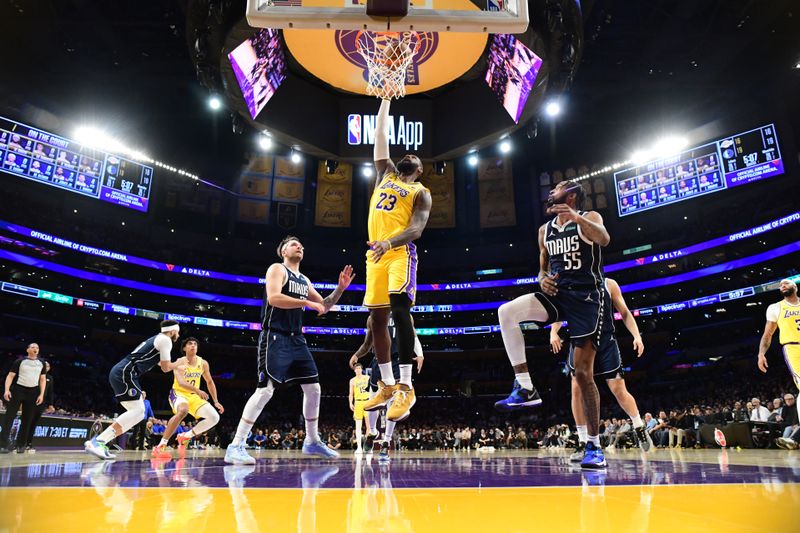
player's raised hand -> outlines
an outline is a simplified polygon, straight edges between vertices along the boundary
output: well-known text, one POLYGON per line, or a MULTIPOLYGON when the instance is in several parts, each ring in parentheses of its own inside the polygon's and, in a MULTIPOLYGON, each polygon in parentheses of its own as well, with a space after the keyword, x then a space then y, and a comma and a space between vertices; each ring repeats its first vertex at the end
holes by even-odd
POLYGON ((539 280, 540 286, 543 292, 547 295, 551 296, 555 296, 558 291, 557 284, 558 274, 553 275, 549 274, 544 275, 546 276, 540 276, 539 280))
POLYGON ((550 343, 553 354, 558 354, 562 348, 562 341, 559 335, 551 333, 550 338, 550 343))
POLYGON ((378 263, 385 253, 388 252, 391 248, 389 241, 368 241, 367 243, 370 248, 371 259, 372 259, 374 263, 378 263))
POLYGON ((347 289, 352 281, 355 277, 355 274, 351 265, 346 265, 340 273, 339 276, 338 286, 343 290, 347 289))
POLYGON ((328 310, 323 303, 321 303, 310 301, 306 301, 305 307, 312 310, 317 311, 319 317, 320 316, 326 314, 328 310))
POLYGON ((758 367, 762 372, 766 373, 768 368, 768 365, 765 354, 759 354, 758 357, 758 367))
POLYGON ((644 351, 644 345, 641 336, 635 336, 633 339, 633 347, 637 355, 637 357, 641 357, 643 355, 644 351))
POLYGON ((548 209, 548 213, 560 216, 565 219, 569 221, 576 221, 581 215, 576 211, 570 207, 566 204, 561 203, 554 205, 548 209))

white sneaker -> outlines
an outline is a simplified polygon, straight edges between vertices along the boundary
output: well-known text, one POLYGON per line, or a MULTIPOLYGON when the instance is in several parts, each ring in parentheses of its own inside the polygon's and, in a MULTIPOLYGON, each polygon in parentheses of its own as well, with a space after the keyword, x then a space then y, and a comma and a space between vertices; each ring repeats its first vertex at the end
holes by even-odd
POLYGON ((95 437, 84 443, 85 451, 101 459, 108 460, 116 458, 116 455, 110 453, 106 445, 100 442, 95 437))

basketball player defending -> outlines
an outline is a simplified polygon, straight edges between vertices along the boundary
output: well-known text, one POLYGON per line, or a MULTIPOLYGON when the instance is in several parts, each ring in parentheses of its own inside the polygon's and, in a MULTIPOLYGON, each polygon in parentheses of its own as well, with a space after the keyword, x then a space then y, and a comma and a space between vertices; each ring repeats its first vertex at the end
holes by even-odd
POLYGON ((326 457, 338 457, 338 453, 328 447, 321 441, 318 431, 318 422, 321 391, 316 365, 302 332, 304 306, 322 315, 327 313, 338 301, 353 279, 353 268, 347 264, 339 275, 338 286, 332 293, 323 299, 313 287, 309 279, 300 272, 299 267, 304 255, 304 248, 297 237, 287 236, 279 244, 277 252, 283 263, 273 263, 267 271, 262 314, 262 331, 259 337, 258 356, 258 382, 256 390, 246 404, 234 438, 226 452, 225 462, 236 464, 255 464, 255 459, 244 450, 246 438, 261 412, 272 397, 276 388, 299 383, 303 391, 303 414, 305 419, 306 437, 302 450, 304 454, 326 457))
POLYGON ((376 122, 374 157, 377 177, 370 203, 368 220, 369 248, 367 254, 365 306, 370 309, 373 325, 375 351, 379 361, 381 380, 384 386, 364 406, 367 411, 381 409, 394 397, 386 419, 397 422, 407 418, 416 400, 412 382, 412 363, 415 335, 410 311, 416 296, 417 253, 414 241, 420 237, 427 223, 432 204, 430 192, 417 180, 423 172, 421 160, 416 156, 407 154, 396 165, 390 160, 388 138, 390 101, 382 100, 376 122), (390 312, 397 330, 400 362, 400 384, 396 383, 392 370, 388 327, 390 312))
POLYGON ((169 421, 160 442, 151 453, 154 458, 173 458, 166 447, 170 439, 186 416, 190 414, 199 421, 192 429, 177 436, 179 456, 184 459, 187 443, 193 438, 201 435, 216 426, 224 409, 218 400, 216 385, 210 372, 210 364, 197 354, 199 345, 196 338, 188 337, 181 343, 184 356, 175 361, 174 382, 169 394, 169 402, 174 414, 169 421), (209 394, 200 389, 201 377, 205 380, 209 394), (207 400, 212 397, 213 407, 207 400))
MULTIPOLYGON (((363 343, 351 357, 349 364, 353 369, 360 358, 372 352, 373 357, 369 373, 369 393, 371 398, 384 386, 381 379, 379 361, 375 354, 372 317, 367 317, 366 332, 363 343)), ((391 317, 388 326, 391 342, 391 366, 394 379, 398 380, 400 376, 400 363, 397 338, 397 330, 391 317)), ((385 462, 390 461, 389 452, 396 422, 387 418, 385 430, 381 443, 380 455, 379 460, 385 462)), ((372 453, 374 440, 379 435, 377 425, 379 410, 367 411, 368 426, 372 431, 368 431, 365 445, 367 453, 372 453)), ((414 349, 414 360, 417 365, 417 373, 420 373, 424 362, 424 356, 422 346, 415 332, 414 349)), ((387 404, 387 409, 391 408, 392 398, 387 404)))
POLYGON ((540 268, 538 279, 542 291, 522 296, 501 306, 498 310, 501 332, 507 353, 516 375, 513 389, 509 397, 494 404, 498 410, 507 411, 539 405, 542 401, 532 382, 526 361, 524 337, 520 327, 520 322, 531 321, 543 324, 566 320, 570 324, 572 344, 574 351, 575 381, 581 392, 588 434, 588 442, 581 466, 585 468, 606 468, 606 463, 599 442, 599 393, 594 381, 594 362, 597 346, 601 344, 601 334, 613 335, 611 309, 604 286, 601 248, 608 245, 610 238, 599 213, 580 211, 585 195, 581 185, 571 181, 563 181, 556 185, 549 197, 547 213, 557 216, 539 228, 540 268))
MULTIPOLYGON (((355 375, 349 382, 349 393, 348 398, 349 402, 349 406, 354 415, 355 427, 355 433, 357 446, 355 453, 359 454, 363 452, 361 444, 362 438, 362 422, 366 419, 366 432, 368 436, 372 433, 369 418, 365 416, 364 404, 369 398, 369 377, 363 373, 363 367, 360 363, 356 363, 353 367, 355 375)), ((370 445, 373 442, 369 441, 370 445)))
MULTIPOLYGON (((627 390, 622 370, 621 356, 615 335, 603 336, 598 350, 594 368, 595 378, 605 378, 607 384, 620 406, 631 419, 638 444, 645 453, 650 450, 652 443, 645 430, 635 399, 627 390)), ((569 459, 573 462, 582 461, 588 436, 581 394, 574 377, 574 350, 570 349, 567 364, 571 374, 572 399, 571 404, 579 439, 578 447, 569 459)), ((610 298, 614 308, 620 313, 624 324, 633 337, 633 346, 638 358, 644 353, 644 345, 634 317, 628 308, 617 282, 609 278, 605 278, 606 296, 610 298)), ((551 327, 550 342, 553 352, 557 354, 561 351, 562 343, 558 333, 562 326, 562 322, 554 322, 551 327)))
MULTIPOLYGON (((780 329, 779 340, 783 348, 784 359, 796 385, 800 390, 800 301, 796 283, 788 278, 780 281, 779 288, 783 300, 770 305, 766 313, 766 323, 759 347, 758 360, 758 368, 766 374, 768 368, 766 353, 771 345, 771 341, 776 329, 780 329)), ((797 449, 799 443, 790 437, 777 439, 776 444, 785 449, 797 449)))
POLYGON ((159 364, 164 374, 174 370, 174 365, 171 361, 171 352, 173 344, 179 337, 179 322, 167 320, 160 323, 160 333, 149 338, 137 346, 133 351, 114 366, 109 375, 109 381, 117 399, 125 410, 115 421, 99 435, 84 443, 85 451, 102 459, 115 459, 115 455, 109 452, 107 445, 117 437, 125 433, 145 418, 145 405, 141 395, 142 389, 139 383, 139 377, 159 364))

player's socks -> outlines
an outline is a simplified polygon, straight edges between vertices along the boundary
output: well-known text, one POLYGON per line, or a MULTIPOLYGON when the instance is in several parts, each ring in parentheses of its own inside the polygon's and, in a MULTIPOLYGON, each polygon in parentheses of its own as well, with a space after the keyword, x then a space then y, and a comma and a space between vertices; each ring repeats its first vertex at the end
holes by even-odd
POLYGON ((387 363, 379 363, 379 365, 381 376, 381 380, 385 386, 392 386, 396 384, 392 367, 392 363, 391 362, 387 363))
POLYGON ((107 444, 116 438, 116 433, 114 429, 113 430, 113 425, 109 425, 100 435, 97 436, 96 441, 102 444, 107 444))
POLYGON ((396 425, 396 422, 387 419, 386 423, 386 427, 384 433, 383 441, 387 443, 391 443, 393 435, 394 430, 396 425))
POLYGON ((236 433, 232 441, 231 445, 235 447, 239 446, 245 443, 248 436, 253 425, 254 424, 246 421, 242 418, 238 424, 236 433))
POLYGON ((362 436, 361 432, 362 426, 362 422, 361 420, 357 420, 355 426, 356 427, 355 432, 357 448, 357 450, 361 450, 362 448, 361 444, 362 442, 362 436))
MULTIPOLYGON (((377 423, 379 415, 379 411, 375 410, 373 411, 367 411, 367 416, 370 430, 370 434, 374 435, 378 435, 377 427, 377 423)), ((370 399, 374 397, 374 393, 370 392, 370 399)))
POLYGON ((587 426, 585 425, 577 425, 576 427, 578 435, 578 439, 580 443, 584 443, 585 444, 588 440, 588 435, 587 426))
POLYGON ((588 436, 587 438, 587 442, 594 444, 595 447, 599 449, 600 447, 600 442, 599 435, 594 435, 596 436, 588 436))
POLYGON ((412 366, 414 365, 408 364, 399 364, 400 374, 400 383, 406 385, 410 388, 413 388, 412 383, 412 366))
POLYGON ((515 374, 516 379, 520 386, 525 389, 529 391, 533 390, 533 386, 532 379, 529 372, 521 372, 515 374))
POLYGON ((160 447, 164 447, 168 445, 168 440, 163 438, 162 438, 158 446, 160 447))
POLYGON ((314 419, 312 420, 306 419, 305 423, 306 431, 306 441, 316 441, 320 440, 318 432, 318 419, 314 419))
POLYGON ((632 423, 634 428, 636 428, 644 426, 644 424, 639 414, 637 413, 636 415, 631 417, 632 423))

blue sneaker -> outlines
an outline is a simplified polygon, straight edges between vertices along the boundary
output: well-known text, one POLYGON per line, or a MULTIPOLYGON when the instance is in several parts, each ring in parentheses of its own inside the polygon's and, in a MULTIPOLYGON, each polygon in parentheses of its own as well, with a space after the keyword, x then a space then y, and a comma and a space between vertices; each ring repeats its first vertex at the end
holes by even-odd
POLYGON ((246 481, 247 476, 251 475, 256 469, 255 465, 240 465, 226 466, 223 469, 224 480, 228 484, 229 488, 242 488, 246 486, 245 479, 246 481))
POLYGON ((97 457, 106 460, 115 459, 116 455, 112 454, 108 449, 107 445, 98 441, 96 437, 93 437, 91 440, 85 441, 84 446, 86 452, 96 456, 97 457))
POLYGON ((327 466, 319 466, 305 470, 301 474, 301 485, 303 489, 314 488, 320 488, 326 483, 328 479, 335 475, 339 470, 339 468, 334 466, 329 465, 327 466))
POLYGON ((506 399, 499 401, 494 404, 496 410, 507 412, 541 405, 542 401, 536 389, 530 390, 523 389, 516 379, 513 385, 512 393, 506 399))
POLYGON ((331 449, 319 440, 315 441, 305 441, 302 448, 302 453, 306 455, 316 455, 325 458, 339 458, 339 453, 331 449))
POLYGON ((608 466, 601 449, 595 446, 592 442, 587 442, 583 459, 581 462, 581 468, 588 469, 604 469, 608 466))
POLYGON ((254 465, 257 461, 245 451, 243 443, 237 446, 230 444, 226 450, 224 461, 230 464, 237 464, 254 465))

